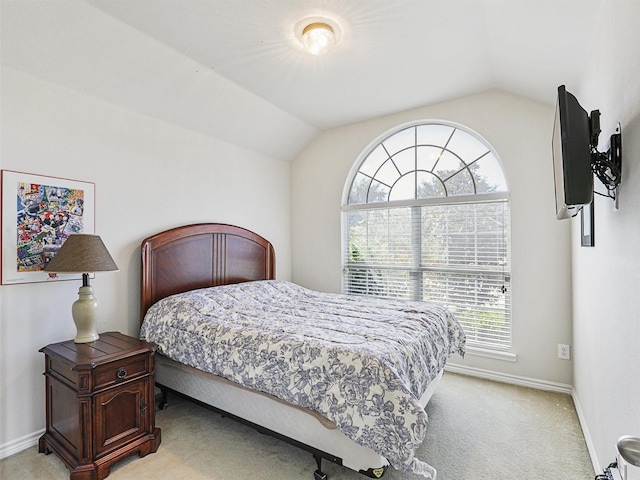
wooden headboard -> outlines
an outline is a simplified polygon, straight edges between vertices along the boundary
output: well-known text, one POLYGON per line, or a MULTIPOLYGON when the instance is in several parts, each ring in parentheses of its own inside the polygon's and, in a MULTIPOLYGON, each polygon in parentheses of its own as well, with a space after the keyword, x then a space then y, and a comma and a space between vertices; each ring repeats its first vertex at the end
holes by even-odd
POLYGON ((183 226, 164 231, 145 239, 141 245, 142 262, 141 295, 141 322, 149 307, 157 301, 170 295, 194 289, 258 280, 275 279, 275 256, 272 244, 259 235, 240 227, 224 224, 207 223, 183 226))

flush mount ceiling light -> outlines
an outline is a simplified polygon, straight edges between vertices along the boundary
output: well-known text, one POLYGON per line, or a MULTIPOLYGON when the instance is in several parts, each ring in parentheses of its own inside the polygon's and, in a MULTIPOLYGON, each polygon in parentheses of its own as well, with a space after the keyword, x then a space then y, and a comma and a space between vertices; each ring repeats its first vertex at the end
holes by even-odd
POLYGON ((322 55, 326 53, 335 46, 335 35, 331 26, 325 23, 319 22, 315 22, 308 25, 303 29, 302 36, 304 46, 309 52, 315 55, 322 55))
POLYGON ((335 23, 325 18, 315 17, 302 20, 296 24, 296 35, 307 52, 317 56, 325 54, 335 47, 338 41, 339 29, 335 23))

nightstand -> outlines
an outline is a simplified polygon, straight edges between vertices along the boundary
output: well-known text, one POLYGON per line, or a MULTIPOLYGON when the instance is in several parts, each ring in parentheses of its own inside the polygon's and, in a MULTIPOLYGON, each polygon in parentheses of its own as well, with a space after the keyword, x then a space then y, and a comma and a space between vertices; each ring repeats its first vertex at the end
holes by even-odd
POLYGON ((157 450, 161 440, 160 429, 155 427, 154 390, 154 361, 155 345, 116 332, 100 333, 100 338, 92 343, 76 344, 72 340, 46 346, 40 350, 45 356, 46 398, 46 432, 39 440, 39 452, 47 454, 55 452, 70 470, 70 480, 101 480, 109 475, 111 466, 125 457, 137 453, 142 457, 157 450))

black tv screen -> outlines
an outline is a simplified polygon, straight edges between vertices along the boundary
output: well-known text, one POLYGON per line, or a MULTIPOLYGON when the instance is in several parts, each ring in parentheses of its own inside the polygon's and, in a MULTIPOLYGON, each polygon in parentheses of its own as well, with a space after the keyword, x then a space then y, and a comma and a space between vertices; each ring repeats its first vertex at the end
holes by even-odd
POLYGON ((576 97, 569 93, 564 86, 558 87, 558 94, 552 143, 555 184, 556 212, 557 219, 565 219, 576 215, 584 205, 591 204, 593 197, 593 176, 591 168, 591 142, 590 119, 589 115, 580 105, 576 97))

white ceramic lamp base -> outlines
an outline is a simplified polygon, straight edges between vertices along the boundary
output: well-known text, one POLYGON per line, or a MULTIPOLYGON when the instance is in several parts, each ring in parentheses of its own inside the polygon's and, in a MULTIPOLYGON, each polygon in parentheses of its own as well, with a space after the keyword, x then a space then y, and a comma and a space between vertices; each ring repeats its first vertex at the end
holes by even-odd
POLYGON ((97 314, 98 302, 93 293, 93 288, 90 286, 83 286, 79 288, 79 299, 75 301, 72 307, 72 314, 77 330, 77 334, 73 341, 76 343, 88 343, 98 340, 99 336, 97 332, 97 314))

